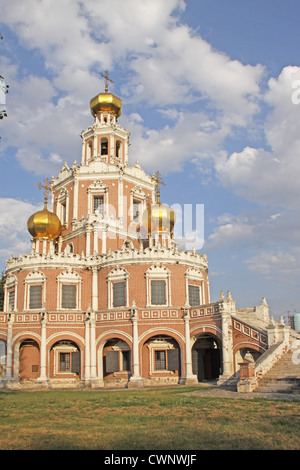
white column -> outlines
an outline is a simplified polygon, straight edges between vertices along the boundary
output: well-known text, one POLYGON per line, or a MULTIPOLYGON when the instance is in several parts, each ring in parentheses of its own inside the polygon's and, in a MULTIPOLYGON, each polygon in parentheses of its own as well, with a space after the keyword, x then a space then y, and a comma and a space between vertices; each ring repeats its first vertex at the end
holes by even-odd
POLYGON ((184 313, 185 333, 185 352, 186 362, 185 360, 186 372, 185 383, 197 383, 198 381, 197 376, 193 374, 192 367, 191 341, 190 340, 190 323, 189 325, 190 316, 189 309, 184 309, 184 313))
POLYGON ((98 231, 97 227, 94 227, 93 232, 93 253, 99 254, 98 253, 98 231))
POLYGON ((77 220, 78 216, 78 180, 76 177, 74 180, 74 189, 73 212, 73 219, 77 220))
POLYGON ((218 384, 221 384, 228 380, 233 374, 233 362, 232 341, 232 337, 230 325, 231 317, 229 313, 224 310, 224 303, 220 305, 222 320, 222 345, 223 367, 223 374, 219 377, 218 384))
POLYGON ((81 164, 84 165, 85 163, 85 147, 86 145, 85 140, 82 140, 82 155, 81 164))
POLYGON ((115 135, 116 134, 112 133, 110 135, 110 157, 115 157, 115 135))
POLYGON ((98 268, 95 266, 93 266, 92 269, 92 309, 95 311, 99 310, 98 309, 98 268))
POLYGON ((97 154, 98 141, 98 137, 95 135, 94 134, 93 145, 93 157, 96 158, 97 154))
POLYGON ((5 380, 9 380, 8 381, 12 380, 12 334, 13 318, 12 314, 11 314, 8 319, 8 323, 7 344, 7 348, 6 367, 6 371, 5 380))
POLYGON ((143 387, 143 381, 140 375, 139 352, 139 348, 138 325, 138 315, 137 310, 133 308, 131 311, 131 318, 133 327, 132 354, 133 373, 128 384, 128 387, 143 387))
POLYGON ((49 381, 48 380, 46 372, 46 337, 47 329, 46 331, 47 319, 47 313, 46 313, 42 316, 41 321, 41 340, 40 361, 40 376, 37 380, 37 382, 41 382, 45 383, 49 381))
MULTIPOLYGON (((120 226, 123 227, 124 227, 124 210, 123 206, 124 202, 123 193, 123 178, 121 175, 118 180, 118 217, 120 222, 120 226)), ((127 219, 128 215, 126 212, 126 221, 127 219)))
POLYGON ((87 381, 88 382, 90 378, 90 320, 88 316, 87 317, 85 320, 85 381, 87 381))
POLYGON ((107 248, 107 242, 106 244, 107 238, 107 229, 105 226, 102 230, 102 254, 106 254, 107 248))
POLYGON ((93 311, 91 312, 90 327, 90 347, 91 351, 90 364, 91 364, 90 371, 90 377, 91 385, 96 384, 97 384, 97 380, 96 359, 96 323, 95 312, 93 311))
POLYGON ((86 228, 86 256, 90 256, 90 244, 91 232, 91 228, 92 227, 88 226, 86 228))

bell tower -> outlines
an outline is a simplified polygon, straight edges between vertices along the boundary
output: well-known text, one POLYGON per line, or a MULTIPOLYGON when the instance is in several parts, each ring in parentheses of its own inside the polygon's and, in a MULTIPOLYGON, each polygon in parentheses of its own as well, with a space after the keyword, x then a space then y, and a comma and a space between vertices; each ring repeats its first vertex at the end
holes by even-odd
POLYGON ((113 83, 106 70, 105 74, 101 73, 101 75, 105 80, 105 92, 97 95, 91 99, 90 104, 91 112, 95 120, 94 124, 81 134, 82 140, 82 165, 89 165, 92 161, 99 160, 107 164, 122 165, 128 164, 128 152, 129 132, 117 124, 118 119, 122 113, 122 102, 120 98, 108 91, 108 82, 113 83))

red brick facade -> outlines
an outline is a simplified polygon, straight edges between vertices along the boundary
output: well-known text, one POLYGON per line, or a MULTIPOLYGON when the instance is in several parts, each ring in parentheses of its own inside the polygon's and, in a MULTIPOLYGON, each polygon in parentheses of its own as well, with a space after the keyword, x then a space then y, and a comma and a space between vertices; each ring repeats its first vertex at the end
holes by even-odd
POLYGON ((46 238, 32 239, 32 253, 8 260, 4 310, 0 315, 0 344, 2 385, 13 387, 31 385, 71 387, 140 386, 154 384, 196 383, 203 380, 215 379, 224 382, 236 373, 247 350, 255 355, 263 353, 268 348, 266 332, 260 327, 250 326, 237 316, 235 304, 230 295, 213 303, 210 299, 207 257, 194 251, 179 252, 171 232, 148 234, 141 216, 155 201, 155 180, 145 173, 137 162, 131 167, 128 162, 128 146, 129 132, 118 125, 115 114, 101 111, 95 116, 95 124, 82 133, 82 147, 81 166, 75 162, 71 168, 65 164, 57 178, 52 181, 52 210, 60 219, 63 228, 56 242, 46 238))

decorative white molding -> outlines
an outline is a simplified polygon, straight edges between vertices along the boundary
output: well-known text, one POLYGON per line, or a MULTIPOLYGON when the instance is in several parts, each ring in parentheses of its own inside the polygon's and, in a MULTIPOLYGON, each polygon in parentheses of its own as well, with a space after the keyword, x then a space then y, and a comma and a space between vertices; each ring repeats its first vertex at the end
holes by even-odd
POLYGON ((107 277, 108 287, 108 308, 114 308, 113 305, 113 284, 117 282, 121 282, 124 281, 125 283, 125 301, 126 305, 121 307, 121 308, 128 307, 129 305, 129 286, 128 284, 129 274, 124 268, 120 267, 116 267, 111 271, 107 277))
MULTIPOLYGON (((66 310, 61 307, 62 301, 62 286, 65 284, 72 285, 76 285, 76 303, 75 310, 81 310, 81 288, 82 278, 77 272, 73 272, 70 268, 69 270, 64 271, 58 275, 56 279, 57 281, 57 310, 66 310)), ((70 311, 70 308, 66 309, 70 311)))
MULTIPOLYGON (((157 305, 152 305, 151 300, 151 281, 156 280, 160 280, 165 281, 165 296, 166 302, 165 306, 171 306, 171 297, 170 272, 165 266, 156 264, 149 267, 145 274, 146 278, 146 299, 147 297, 146 304, 147 308, 150 307, 154 307, 157 305)), ((159 308, 163 305, 158 305, 159 308)))
POLYGON ((45 308, 46 302, 46 284, 47 280, 45 275, 43 272, 34 270, 27 275, 24 281, 25 288, 24 297, 24 309, 25 311, 29 310, 30 295, 29 294, 30 290, 30 286, 35 285, 41 285, 42 287, 42 298, 41 300, 42 304, 42 308, 45 308))

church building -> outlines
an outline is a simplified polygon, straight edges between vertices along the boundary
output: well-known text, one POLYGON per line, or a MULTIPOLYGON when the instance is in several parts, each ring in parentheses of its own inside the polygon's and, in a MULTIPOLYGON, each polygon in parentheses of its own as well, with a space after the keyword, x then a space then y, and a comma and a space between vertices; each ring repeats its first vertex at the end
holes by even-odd
POLYGON ((81 134, 82 144, 81 157, 70 167, 66 162, 56 178, 46 179, 39 186, 45 193, 44 208, 29 217, 28 226, 32 245, 30 253, 10 258, 7 262, 4 307, 0 315, 0 387, 15 389, 29 388, 116 387, 142 387, 162 385, 188 385, 213 380, 220 386, 232 383, 241 384, 243 378, 251 382, 250 374, 241 376, 242 364, 265 364, 264 357, 270 358, 270 348, 282 343, 282 352, 289 348, 289 327, 271 318, 265 297, 256 307, 237 309, 230 292, 220 294, 219 300, 211 301, 207 256, 196 251, 180 251, 174 237, 175 212, 160 200, 161 177, 158 173, 147 175, 138 162, 129 164, 129 132, 118 123, 122 110, 122 100, 108 91, 106 74, 106 89, 89 102, 94 122, 81 134))

